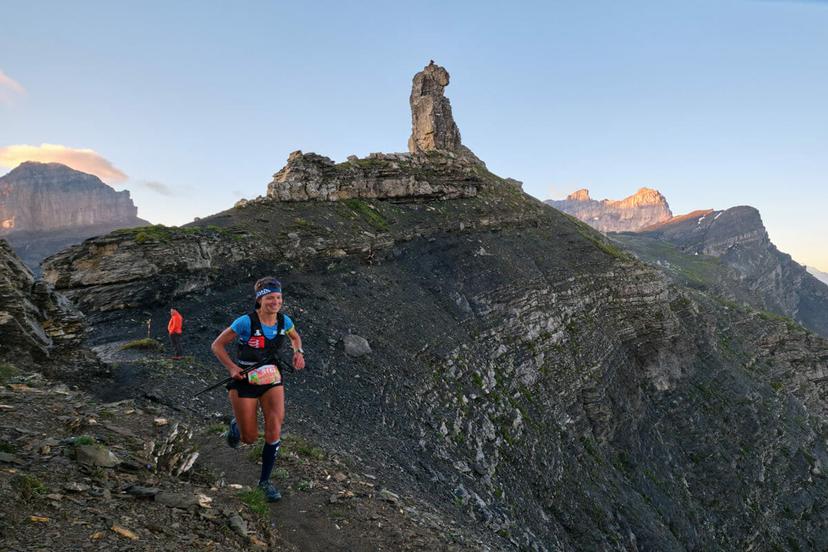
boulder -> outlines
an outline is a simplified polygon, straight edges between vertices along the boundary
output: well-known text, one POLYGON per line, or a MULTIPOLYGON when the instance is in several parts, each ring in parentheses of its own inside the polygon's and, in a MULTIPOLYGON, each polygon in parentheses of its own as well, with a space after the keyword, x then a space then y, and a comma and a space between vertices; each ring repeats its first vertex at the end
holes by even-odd
POLYGON ((358 357, 366 355, 372 352, 369 342, 361 336, 350 334, 344 337, 343 340, 346 354, 351 357, 358 357))
POLYGON ((120 460, 107 448, 100 445, 79 445, 75 447, 76 460, 81 464, 102 467, 114 467, 120 463, 120 460))

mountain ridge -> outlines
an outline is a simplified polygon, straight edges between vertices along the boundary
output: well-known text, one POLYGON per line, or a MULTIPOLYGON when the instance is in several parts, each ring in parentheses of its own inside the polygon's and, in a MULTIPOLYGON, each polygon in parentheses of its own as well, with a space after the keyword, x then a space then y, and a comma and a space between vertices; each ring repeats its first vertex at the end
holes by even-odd
MULTIPOLYGON (((828 375, 828 342, 792 321, 675 282, 584 223, 523 193, 516 181, 501 178, 454 150, 415 153, 422 162, 405 168, 391 157, 352 161, 365 170, 327 164, 286 184, 290 192, 319 192, 328 199, 281 200, 279 193, 244 203, 181 228, 152 227, 118 231, 86 241, 47 259, 44 277, 76 302, 92 325, 87 343, 101 350, 147 334, 146 320, 165 320, 172 303, 186 318, 186 346, 196 359, 187 376, 205 382, 225 374, 209 353, 209 343, 240 313, 250 309, 252 283, 263 274, 276 274, 283 284, 284 306, 302 336, 309 369, 285 376, 290 426, 358 459, 396 489, 431 505, 440 516, 484 537, 494 550, 611 550, 826 549, 828 512, 828 401, 823 389, 828 375), (394 188, 360 187, 365 183, 400 181, 465 189, 467 168, 475 193, 464 196, 412 193, 397 195, 394 188), (353 334, 369 340, 370 354, 349 356, 344 343, 353 334), (358 188, 369 195, 339 197, 358 188)), ((161 371, 148 359, 129 365, 112 363, 112 378, 92 388, 108 401, 140 395, 171 408, 186 407, 206 417, 227 410, 226 398, 216 395, 192 400, 178 373, 161 371)), ((449 77, 435 67, 437 102, 449 77)), ((163 323, 148 326, 153 336, 164 338, 163 323)), ((425 128, 456 129, 443 120, 425 128)))
POLYGON ((641 229, 638 233, 612 234, 613 239, 626 245, 643 257, 655 262, 671 260, 677 266, 681 266, 678 256, 656 254, 658 247, 646 241, 646 238, 661 240, 676 246, 679 252, 698 258, 683 263, 697 263, 707 257, 718 259, 726 270, 717 271, 713 266, 708 278, 701 277, 702 284, 731 299, 743 301, 757 308, 792 318, 820 335, 828 336, 828 285, 820 281, 785 253, 779 251, 771 241, 758 210, 749 206, 739 206, 719 211, 698 211, 641 229))
POLYGON ((598 201, 591 198, 587 189, 581 189, 571 194, 564 200, 546 200, 544 203, 576 217, 602 232, 636 230, 644 226, 661 222, 673 217, 666 199, 661 193, 654 189, 644 187, 639 189, 633 194, 621 200, 615 200, 605 199, 598 201))

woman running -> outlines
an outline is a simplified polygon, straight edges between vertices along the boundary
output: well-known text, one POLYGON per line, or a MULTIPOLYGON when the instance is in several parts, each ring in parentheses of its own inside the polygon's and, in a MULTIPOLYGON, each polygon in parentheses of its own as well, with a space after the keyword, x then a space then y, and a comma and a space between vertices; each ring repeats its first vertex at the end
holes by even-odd
POLYGON ((255 310, 238 318, 216 338, 211 347, 215 355, 226 368, 233 379, 227 386, 234 416, 226 436, 228 445, 234 448, 238 447, 240 441, 251 445, 258 439, 257 408, 261 404, 265 426, 265 442, 262 453, 262 469, 258 486, 262 489, 268 501, 274 502, 282 498, 279 490, 269 481, 280 446, 280 431, 284 416, 284 389, 280 372, 276 366, 276 355, 285 335, 289 338, 293 349, 293 367, 297 370, 303 369, 305 365, 301 339, 290 317, 280 312, 282 305, 282 291, 280 282, 272 277, 264 277, 255 283, 255 310), (235 342, 237 347, 236 361, 232 361, 225 348, 235 342), (242 370, 255 365, 262 365, 246 375, 242 375, 242 370))

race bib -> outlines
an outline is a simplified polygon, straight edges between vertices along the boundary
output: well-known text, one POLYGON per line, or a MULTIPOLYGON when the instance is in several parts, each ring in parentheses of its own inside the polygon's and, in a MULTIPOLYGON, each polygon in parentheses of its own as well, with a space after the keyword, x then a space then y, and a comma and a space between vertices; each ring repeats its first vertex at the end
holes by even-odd
POLYGON ((262 366, 252 371, 247 374, 248 380, 250 384, 259 385, 267 385, 276 384, 281 382, 281 376, 278 368, 274 365, 271 364, 262 366))

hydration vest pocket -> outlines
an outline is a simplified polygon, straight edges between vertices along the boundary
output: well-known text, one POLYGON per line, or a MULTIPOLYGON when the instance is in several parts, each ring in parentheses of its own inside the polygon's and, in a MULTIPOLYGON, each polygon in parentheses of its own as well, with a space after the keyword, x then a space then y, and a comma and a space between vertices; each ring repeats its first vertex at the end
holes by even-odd
POLYGON ((265 337, 260 335, 261 336, 253 336, 248 340, 247 345, 252 348, 257 349, 265 349, 265 337))
POLYGON ((266 385, 277 384, 281 382, 281 376, 279 370, 275 365, 269 364, 260 367, 252 371, 247 374, 248 382, 255 385, 266 385))

